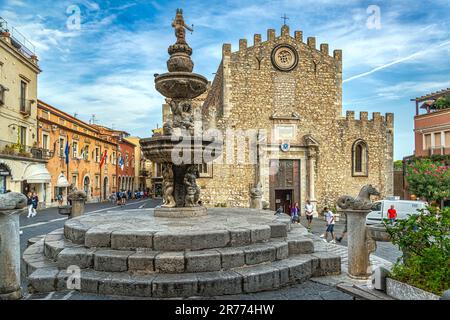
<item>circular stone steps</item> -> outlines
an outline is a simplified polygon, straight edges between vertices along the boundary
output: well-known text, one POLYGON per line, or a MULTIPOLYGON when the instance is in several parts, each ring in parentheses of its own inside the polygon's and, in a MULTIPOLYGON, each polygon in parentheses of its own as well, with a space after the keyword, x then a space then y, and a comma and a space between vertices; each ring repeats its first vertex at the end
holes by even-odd
POLYGON ((26 249, 23 256, 31 290, 42 292, 68 289, 66 281, 73 271, 80 275, 81 291, 90 293, 153 297, 158 298, 221 295, 271 290, 316 276, 340 273, 340 258, 324 252, 314 252, 314 245, 317 240, 300 225, 291 225, 289 219, 274 216, 270 211, 245 209, 210 210, 208 217, 175 219, 155 218, 149 210, 142 211, 102 213, 84 216, 66 221, 65 228, 53 231, 26 249))
MULTIPOLYGON (((167 274, 157 273, 142 275, 123 272, 109 272, 86 269, 80 270, 80 288, 72 288, 82 292, 108 295, 150 297, 159 298, 205 296, 212 296, 255 292, 274 289, 304 281, 314 276, 322 276, 340 273, 340 258, 324 251, 311 254, 294 255, 286 259, 263 264, 233 268, 227 271, 167 274)), ((59 267, 43 255, 43 240, 29 247, 25 253, 24 257, 29 275, 30 290, 37 292, 49 292, 68 289, 68 278, 73 279, 73 274, 59 267)))

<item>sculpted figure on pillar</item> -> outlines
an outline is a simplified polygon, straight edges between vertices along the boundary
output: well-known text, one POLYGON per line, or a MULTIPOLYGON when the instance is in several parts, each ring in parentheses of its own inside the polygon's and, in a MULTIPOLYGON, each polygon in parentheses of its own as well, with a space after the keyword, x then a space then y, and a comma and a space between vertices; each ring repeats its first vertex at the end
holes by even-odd
POLYGON ((177 9, 176 14, 176 16, 172 23, 172 26, 175 30, 175 35, 177 39, 177 43, 183 44, 186 43, 185 36, 185 29, 189 30, 189 31, 193 32, 193 28, 187 25, 184 20, 183 13, 182 9, 177 9))
POLYGON ((173 195, 174 187, 172 164, 168 163, 164 164, 163 165, 163 203, 162 207, 175 207, 176 203, 173 195))
POLYGON ((194 165, 190 165, 187 170, 184 178, 184 182, 186 191, 185 200, 185 205, 186 207, 190 207, 197 206, 198 204, 200 192, 200 188, 198 186, 196 182, 196 178, 198 177, 198 173, 196 168, 194 165))

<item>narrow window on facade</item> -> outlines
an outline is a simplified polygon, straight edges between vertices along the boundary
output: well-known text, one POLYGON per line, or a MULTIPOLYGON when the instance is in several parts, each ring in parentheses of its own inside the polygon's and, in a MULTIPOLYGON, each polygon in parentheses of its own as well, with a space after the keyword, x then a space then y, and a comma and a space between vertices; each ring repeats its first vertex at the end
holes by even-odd
POLYGON ((49 150, 50 141, 49 139, 49 135, 44 133, 42 137, 42 148, 45 150, 49 150))
POLYGON ((100 150, 97 146, 95 149, 95 160, 97 163, 100 162, 100 150))
POLYGON ((65 146, 65 142, 64 138, 59 138, 59 155, 60 157, 64 157, 65 146))
POLYGON ((95 187, 98 188, 100 187, 100 178, 97 174, 95 177, 95 187))
POLYGON ((431 142, 431 134, 425 134, 425 141, 424 150, 428 150, 429 149, 432 147, 431 142))
POLYGON ((111 163, 114 165, 116 165, 116 152, 114 151, 113 150, 112 154, 111 158, 112 156, 111 163))
POLYGON ((78 143, 74 141, 72 143, 72 156, 73 158, 77 158, 78 156, 78 143))
POLYGON ((78 176, 77 174, 73 174, 72 176, 72 180, 71 182, 74 186, 78 187, 78 176))
POLYGON ((21 81, 20 85, 20 111, 22 112, 26 112, 26 106, 27 88, 27 84, 25 81, 21 81))
POLYGON ((87 144, 84 149, 84 153, 83 154, 84 160, 88 161, 89 159, 89 147, 87 144))
POLYGON ((18 135, 19 142, 18 140, 19 144, 23 147, 26 146, 27 138, 27 128, 22 126, 20 126, 19 129, 19 137, 18 135))
POLYGON ((5 103, 5 93, 7 90, 4 86, 0 84, 0 105, 4 105, 5 103))
POLYGON ((353 144, 352 151, 352 175, 355 176, 367 176, 368 174, 368 148, 366 143, 362 140, 358 140, 353 144))

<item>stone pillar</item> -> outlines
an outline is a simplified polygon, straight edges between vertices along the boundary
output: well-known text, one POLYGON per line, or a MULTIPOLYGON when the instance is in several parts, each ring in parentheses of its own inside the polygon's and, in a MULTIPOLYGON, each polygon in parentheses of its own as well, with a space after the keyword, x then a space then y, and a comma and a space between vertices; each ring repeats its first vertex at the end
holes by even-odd
POLYGON ((20 299, 22 296, 21 288, 20 269, 20 264, 21 260, 20 255, 19 215, 23 211, 19 209, 25 208, 27 199, 23 194, 12 192, 0 196, 0 300, 5 300, 20 299))
POLYGON ((71 212, 69 218, 74 218, 83 215, 85 210, 85 205, 87 198, 86 192, 77 190, 74 188, 68 196, 68 200, 72 201, 71 202, 71 212))
POLYGON ((313 215, 314 217, 318 217, 317 206, 317 201, 315 195, 315 165, 316 163, 315 158, 316 154, 315 150, 314 150, 310 148, 308 151, 308 178, 309 176, 308 183, 309 186, 308 191, 310 203, 314 205, 314 211, 313 215))
POLYGON ((370 269, 369 271, 370 263, 369 256, 370 254, 368 246, 366 227, 366 217, 371 210, 359 210, 345 209, 345 213, 347 217, 348 237, 348 273, 350 277, 357 279, 367 279, 371 274, 370 269))

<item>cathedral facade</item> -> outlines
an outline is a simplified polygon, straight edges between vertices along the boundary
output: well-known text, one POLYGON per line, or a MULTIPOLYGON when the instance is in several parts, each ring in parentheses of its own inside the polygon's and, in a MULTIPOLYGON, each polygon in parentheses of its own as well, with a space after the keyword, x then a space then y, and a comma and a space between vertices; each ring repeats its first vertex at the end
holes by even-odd
POLYGON ((342 50, 335 50, 330 56, 328 44, 321 44, 317 49, 315 37, 308 37, 304 43, 302 31, 296 31, 291 36, 288 25, 284 25, 278 37, 273 29, 267 30, 267 39, 263 42, 260 34, 254 35, 253 45, 249 47, 245 39, 239 40, 239 49, 233 52, 230 44, 223 44, 222 59, 214 79, 205 96, 201 110, 204 130, 215 129, 222 132, 225 141, 222 157, 213 163, 200 166, 200 184, 203 203, 209 206, 250 206, 250 190, 259 184, 262 191, 263 202, 273 210, 281 206, 288 210, 289 206, 297 201, 302 208, 307 199, 316 204, 317 211, 321 211, 324 206, 333 207, 337 197, 343 194, 356 195, 363 185, 371 184, 381 192, 381 196, 388 196, 393 194, 393 113, 386 114, 361 112, 357 118, 352 110, 342 115, 342 50), (257 145, 256 162, 250 152, 243 152, 243 144, 249 150, 252 143, 257 145), (235 133, 235 138, 225 138, 227 132, 235 133), (256 132, 256 138, 251 136, 247 132, 256 132), (244 140, 238 137, 243 134, 247 135, 244 140))

